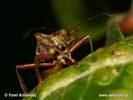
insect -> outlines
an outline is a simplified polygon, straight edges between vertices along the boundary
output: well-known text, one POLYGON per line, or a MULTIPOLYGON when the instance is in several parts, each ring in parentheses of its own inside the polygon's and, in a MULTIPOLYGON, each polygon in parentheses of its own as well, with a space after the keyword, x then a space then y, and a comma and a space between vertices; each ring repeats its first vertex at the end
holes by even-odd
MULTIPOLYGON (((89 44, 90 46, 91 52, 93 51, 93 47, 91 39, 92 38, 88 35, 87 35, 83 37, 78 41, 76 39, 76 30, 72 30, 60 29, 49 35, 45 34, 44 34, 40 32, 35 33, 34 36, 36 39, 36 47, 34 63, 28 64, 17 65, 16 67, 16 71, 19 82, 22 89, 24 93, 28 93, 27 89, 24 83, 23 82, 22 76, 20 75, 19 70, 34 69, 36 69, 35 70, 37 77, 38 83, 39 85, 42 81, 42 77, 41 74, 39 70, 39 68, 44 67, 44 68, 47 67, 50 69, 48 70, 51 74, 51 72, 54 72, 60 69, 62 65, 63 66, 66 66, 71 65, 76 63, 75 59, 70 55, 85 42, 88 40, 89 40, 89 44)), ((93 17, 89 19, 93 19, 95 17, 93 17)), ((79 25, 82 24, 81 22, 79 25)))

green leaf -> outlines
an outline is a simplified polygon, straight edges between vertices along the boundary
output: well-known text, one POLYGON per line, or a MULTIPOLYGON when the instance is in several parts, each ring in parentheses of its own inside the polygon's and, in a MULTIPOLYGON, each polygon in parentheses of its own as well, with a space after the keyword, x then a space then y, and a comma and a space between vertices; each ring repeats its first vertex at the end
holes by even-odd
POLYGON ((124 40, 120 41, 119 42, 114 44, 97 50, 86 57, 77 64, 61 70, 45 79, 40 86, 39 86, 37 91, 33 91, 31 92, 36 94, 36 97, 28 97, 23 99, 26 100, 89 100, 132 100, 133 96, 133 45, 133 38, 130 38, 125 41, 124 40), (124 96, 118 96, 119 95, 123 94, 122 95, 124 96))
POLYGON ((106 44, 107 45, 109 45, 117 42, 125 39, 124 36, 119 27, 118 22, 116 19, 113 19, 109 21, 107 31, 106 44))

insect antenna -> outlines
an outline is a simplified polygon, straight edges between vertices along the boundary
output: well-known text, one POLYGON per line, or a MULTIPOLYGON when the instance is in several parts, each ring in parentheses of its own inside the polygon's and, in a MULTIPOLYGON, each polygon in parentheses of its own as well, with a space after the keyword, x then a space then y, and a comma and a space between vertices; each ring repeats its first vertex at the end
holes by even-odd
POLYGON ((101 13, 96 15, 88 18, 84 20, 80 23, 79 24, 74 26, 69 29, 70 31, 71 29, 71 31, 76 29, 76 28, 81 26, 82 25, 86 23, 86 21, 90 21, 96 18, 104 15, 112 18, 117 16, 107 13, 103 12, 101 13))
POLYGON ((35 31, 36 32, 40 32, 42 30, 46 30, 47 29, 51 31, 56 31, 56 29, 44 27, 35 27, 37 28, 32 28, 27 31, 29 32, 25 32, 27 33, 21 38, 23 39, 27 38, 31 33, 35 31))

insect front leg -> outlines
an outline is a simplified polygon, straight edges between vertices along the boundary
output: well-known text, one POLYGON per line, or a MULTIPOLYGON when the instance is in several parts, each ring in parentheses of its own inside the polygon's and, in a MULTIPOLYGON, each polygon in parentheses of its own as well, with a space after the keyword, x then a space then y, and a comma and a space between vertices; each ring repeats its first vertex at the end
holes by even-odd
MULTIPOLYGON (((24 85, 24 81, 20 73, 19 74, 19 70, 22 70, 31 69, 35 68, 36 64, 32 63, 33 64, 27 64, 17 65, 16 68, 16 73, 21 87, 23 92, 26 93, 28 93, 28 91, 25 84, 24 85)), ((43 65, 45 65, 44 63, 43 65)))
MULTIPOLYGON (((16 73, 21 87, 23 92, 26 93, 28 93, 28 91, 25 84, 24 85, 24 81, 20 73, 19 74, 19 70, 22 70, 33 69, 37 67, 36 65, 35 63, 30 63, 32 64, 27 64, 17 65, 16 68, 16 73)), ((38 67, 50 67, 55 66, 57 62, 55 61, 52 63, 40 63, 40 65, 38 67)))
MULTIPOLYGON (((19 74, 19 70, 33 69, 34 67, 36 70, 37 65, 36 67, 36 64, 32 63, 33 64, 29 64, 17 65, 16 68, 16 73, 21 87, 23 92, 27 94, 28 92, 26 85, 25 86, 24 81, 20 73, 19 74)), ((43 65, 45 65, 44 63, 43 65)))
POLYGON ((83 44, 85 42, 87 41, 85 40, 89 40, 89 42, 90 48, 92 53, 93 51, 93 47, 91 37, 88 35, 84 37, 79 41, 69 50, 70 54, 83 44))
POLYGON ((23 92, 27 94, 28 92, 28 91, 25 84, 24 85, 24 80, 23 80, 21 75, 19 74, 18 69, 16 69, 16 73, 21 87, 23 92))
POLYGON ((35 61, 35 67, 36 75, 38 80, 38 84, 40 84, 42 79, 41 76, 41 75, 38 68, 39 66, 38 61, 38 57, 37 57, 39 54, 39 45, 37 40, 36 50, 35 57, 34 63, 35 61))

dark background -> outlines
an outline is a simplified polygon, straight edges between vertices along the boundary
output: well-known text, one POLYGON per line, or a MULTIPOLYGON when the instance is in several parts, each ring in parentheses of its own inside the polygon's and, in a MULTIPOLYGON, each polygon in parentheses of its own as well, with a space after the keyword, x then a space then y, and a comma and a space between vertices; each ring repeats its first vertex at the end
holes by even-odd
MULTIPOLYGON (((34 57, 35 45, 36 42, 33 36, 33 33, 29 34, 29 36, 24 39, 22 38, 30 28, 38 27, 43 26, 47 27, 50 29, 51 29, 55 26, 57 26, 56 22, 54 18, 52 10, 50 4, 49 0, 46 0, 42 2, 40 1, 36 2, 32 1, 33 2, 27 1, 23 1, 15 2, 15 4, 8 6, 6 2, 6 9, 4 9, 3 23, 4 23, 2 29, 3 27, 4 32, 1 36, 1 38, 3 37, 2 41, 3 45, 1 45, 1 46, 3 53, 1 53, 2 57, 0 58, 2 58, 1 63, 2 61, 0 73, 1 79, 0 86, 1 84, 0 91, 0 97, 1 97, 5 99, 13 99, 11 98, 6 98, 4 97, 4 93, 23 93, 19 84, 16 73, 16 64, 22 64, 29 63, 33 62, 34 57)), ((30 83, 34 85, 34 72, 29 70, 26 74, 25 77, 25 79, 29 80, 31 80, 27 82, 27 85, 30 86, 29 82, 30 83), (27 74, 28 72, 31 74, 27 74)), ((33 86, 32 85, 29 89, 33 88, 33 86)))
MULTIPOLYGON (((31 1, 33 2, 23 1, 16 2, 15 6, 12 5, 12 7, 7 8, 6 13, 7 11, 9 12, 8 16, 4 17, 6 18, 6 21, 8 17, 12 16, 11 20, 10 25, 6 25, 5 31, 8 30, 9 32, 6 34, 4 36, 6 35, 8 39, 4 40, 4 45, 5 49, 6 53, 4 53, 4 57, 1 59, 4 59, 5 63, 1 65, 2 69, 1 67, 1 91, 2 91, 1 95, 3 96, 4 93, 22 93, 21 87, 20 86, 16 75, 15 68, 16 64, 30 63, 33 62, 35 49, 35 44, 36 42, 33 36, 33 33, 29 34, 25 39, 22 38, 30 28, 32 28, 44 26, 51 30, 51 32, 53 28, 55 29, 59 28, 59 26, 56 21, 51 5, 50 0, 44 0, 43 2, 39 1, 37 2, 31 1), (10 11, 10 8, 13 8, 13 11, 10 11), (11 30, 10 31, 8 27, 12 27, 11 30), (11 31, 12 30, 13 28, 13 31, 11 31), (15 48, 14 46, 15 44, 15 48), (14 58, 15 56, 15 60, 14 58)), ((112 9, 113 10, 117 12, 124 12, 128 10, 131 2, 131 0, 126 0, 126 2, 123 0, 104 0, 112 9)), ((33 83, 35 85, 34 71, 27 71, 27 72, 25 76, 27 80, 28 80, 26 85, 31 86, 30 88, 34 87, 29 84, 33 83), (28 82, 30 79, 32 81, 28 82), (27 74, 28 72, 31 74, 27 74)), ((95 1, 91 1, 92 4, 95 5, 95 1)), ((50 30, 47 30, 47 32, 50 32, 50 30)), ((85 0, 85 2, 89 2, 86 0, 85 0)))

